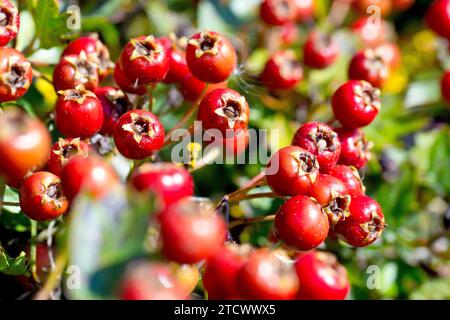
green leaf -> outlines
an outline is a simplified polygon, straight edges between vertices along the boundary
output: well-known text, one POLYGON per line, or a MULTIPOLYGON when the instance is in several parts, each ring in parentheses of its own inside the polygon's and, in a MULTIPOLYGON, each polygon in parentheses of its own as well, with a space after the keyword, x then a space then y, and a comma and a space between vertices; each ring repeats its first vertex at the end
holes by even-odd
POLYGON ((450 279, 446 279, 437 279, 429 281, 425 283, 418 289, 411 294, 410 299, 419 300, 450 300, 450 279))
POLYGON ((69 31, 67 25, 68 13, 59 14, 59 5, 57 0, 37 0, 35 8, 33 11, 36 28, 36 35, 40 42, 40 48, 47 49, 62 44, 62 36, 69 31))
POLYGON ((25 252, 21 252, 18 257, 12 258, 5 252, 3 248, 0 247, 0 272, 9 275, 14 275, 14 276, 27 274, 28 266, 27 258, 25 252))

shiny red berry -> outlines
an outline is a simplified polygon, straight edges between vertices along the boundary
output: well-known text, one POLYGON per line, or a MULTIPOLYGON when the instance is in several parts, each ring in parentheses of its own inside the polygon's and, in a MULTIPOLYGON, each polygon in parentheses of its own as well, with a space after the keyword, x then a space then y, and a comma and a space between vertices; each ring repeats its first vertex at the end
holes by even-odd
POLYGON ((173 41, 169 39, 170 43, 167 49, 166 48, 169 61, 169 70, 163 82, 170 84, 175 83, 180 83, 185 77, 191 73, 188 67, 186 59, 186 55, 185 46, 180 45, 181 40, 177 41, 173 41))
POLYGON ((276 214, 274 224, 276 237, 284 243, 290 249, 298 251, 308 251, 318 246, 326 239, 329 229, 329 222, 326 214, 322 212, 319 204, 308 197, 303 195, 299 195, 293 197, 288 200, 281 206, 276 214))
POLYGON ((338 262, 335 255, 331 253, 319 251, 316 251, 300 255, 295 263, 295 268, 301 285, 298 294, 298 299, 303 300, 344 300, 348 294, 350 287, 349 279, 345 267, 338 262))
POLYGON ((319 122, 308 122, 300 127, 295 134, 292 143, 292 145, 300 147, 310 152, 316 156, 320 169, 323 170, 330 168, 336 164, 339 158, 341 151, 341 146, 337 134, 326 124, 319 122))
POLYGON ((186 51, 186 59, 190 70, 195 77, 204 82, 211 83, 218 83, 226 81, 237 67, 237 57, 235 49, 229 40, 219 33, 212 31, 205 31, 196 34, 189 39, 186 51))
POLYGON ((350 215, 334 226, 334 231, 342 240, 351 245, 357 247, 364 247, 373 243, 376 239, 380 237, 385 226, 385 220, 380 206, 376 201, 369 197, 362 194, 361 196, 353 197, 349 206, 350 215))
POLYGON ((217 300, 223 300, 240 299, 240 286, 238 286, 237 278, 240 271, 247 261, 248 260, 248 256, 252 249, 249 245, 240 245, 232 243, 229 243, 222 247, 219 252, 206 262, 204 275, 202 279, 204 287, 208 293, 208 299, 217 300))
POLYGON ((289 146, 281 149, 272 155, 266 170, 266 180, 271 189, 278 194, 288 196, 303 194, 307 194, 311 187, 316 181, 317 176, 319 173, 319 165, 315 156, 311 153, 297 146, 289 146))
POLYGON ((375 21, 366 16, 363 16, 354 22, 351 26, 352 32, 357 36, 364 47, 368 47, 372 48, 377 46, 383 43, 388 39, 391 32, 390 25, 385 20, 375 21))
POLYGON ((245 129, 248 125, 250 109, 244 96, 242 96, 237 92, 231 89, 216 89, 205 96, 199 106, 197 118, 202 124, 204 130, 213 129, 218 129, 225 136, 227 130, 234 130, 245 129))
POLYGON ((119 182, 117 175, 112 167, 102 159, 95 156, 83 157, 85 156, 76 156, 69 161, 64 167, 61 176, 64 194, 66 195, 69 200, 73 200, 76 196, 82 192, 86 193, 96 198, 100 198, 115 188, 119 182))
POLYGON ((15 188, 19 187, 22 179, 27 173, 35 170, 39 170, 46 162, 49 156, 49 151, 51 147, 51 136, 45 125, 35 118, 29 116, 19 108, 13 107, 3 109, 0 113, 0 176, 5 178, 7 184, 15 188))
POLYGON ((162 148, 164 144, 164 129, 157 117, 150 112, 145 110, 140 109, 129 111, 120 117, 115 128, 114 135, 114 140, 117 148, 122 155, 127 158, 136 160, 140 159, 144 159, 150 156, 156 151, 162 148))
POLYGON ((296 21, 302 23, 302 22, 306 22, 312 20, 314 16, 315 6, 315 1, 317 0, 294 0, 294 1, 296 8, 296 21))
POLYGON ((323 69, 327 67, 333 63, 337 58, 339 54, 339 48, 336 42, 334 41, 332 36, 321 32, 312 32, 305 43, 303 49, 304 55, 303 57, 305 65, 310 66, 308 67, 319 69, 323 69))
POLYGON ((59 138, 58 142, 55 143, 51 149, 50 158, 47 164, 47 167, 50 172, 58 176, 61 176, 63 168, 68 161, 74 157, 79 155, 87 157, 89 152, 89 146, 79 138, 67 139, 59 138))
POLYGON ((244 299, 259 300, 289 300, 294 299, 299 286, 298 280, 293 266, 289 261, 284 251, 278 250, 272 251, 266 248, 262 248, 252 252, 247 261, 240 271, 235 285, 240 289, 240 293, 244 299))
POLYGON ((178 263, 196 263, 212 257, 217 254, 225 241, 226 231, 225 222, 221 216, 215 214, 214 209, 210 203, 206 203, 200 200, 196 200, 189 198, 184 198, 171 206, 161 215, 161 237, 163 245, 162 251, 167 258, 178 263))
POLYGON ((103 109, 104 120, 100 133, 107 136, 112 136, 114 132, 115 127, 119 119, 123 114, 132 109, 132 105, 127 96, 121 90, 111 87, 102 87, 94 90, 94 93, 100 101, 103 109))
POLYGON ((303 70, 295 55, 290 49, 286 51, 281 51, 274 54, 267 62, 261 75, 261 80, 269 90, 289 90, 296 86, 303 78, 303 70))
POLYGON ((193 75, 189 73, 180 83, 180 90, 182 94, 184 99, 190 102, 194 102, 201 98, 202 92, 205 95, 217 89, 223 88, 227 88, 227 81, 214 84, 209 84, 205 91, 206 83, 198 79, 193 75))
POLYGON ((264 0, 260 7, 260 17, 266 24, 271 25, 276 25, 280 26, 285 24, 290 21, 292 21, 296 18, 297 10, 294 0, 264 0))
POLYGON ((335 117, 345 128, 352 129, 363 127, 369 125, 375 118, 381 107, 380 90, 374 87, 365 81, 350 80, 337 89, 337 90, 332 97, 332 106, 335 117))
POLYGON ((20 190, 20 206, 22 211, 30 218, 37 221, 43 221, 52 220, 64 214, 68 208, 68 200, 64 195, 62 189, 61 181, 59 177, 49 172, 37 172, 27 177, 22 184, 20 190))
POLYGON ((168 163, 159 163, 151 164, 147 163, 137 169, 131 178, 131 183, 136 190, 141 191, 145 190, 157 194, 163 202, 163 205, 168 206, 183 198, 192 196, 194 192, 194 186, 192 177, 189 172, 183 167, 168 163))
POLYGON ((13 48, 5 47, 0 47, 0 102, 5 102, 20 99, 28 90, 32 81, 32 70, 31 63, 19 52, 13 48))
POLYGON ((103 124, 103 109, 99 100, 93 92, 81 88, 78 89, 59 91, 59 95, 55 109, 55 122, 58 129, 66 138, 88 138, 92 136, 100 130, 103 124))
POLYGON ((14 5, 8 0, 4 0, 0 2, 0 47, 6 46, 11 40, 15 39, 19 31, 20 25, 20 16, 18 11, 14 5))
POLYGON ((169 70, 169 60, 166 50, 159 39, 152 36, 141 36, 130 41, 123 49, 120 58, 120 64, 126 76, 132 83, 141 84, 157 83, 163 81, 169 70))
POLYGON ((386 42, 376 47, 375 49, 379 54, 390 69, 395 69, 399 67, 401 63, 401 53, 400 49, 398 45, 392 42, 386 42))
POLYGON ((100 81, 113 71, 114 65, 110 59, 110 54, 108 49, 97 37, 93 36, 85 36, 74 40, 68 44, 63 52, 62 56, 74 55, 79 56, 83 50, 89 59, 89 60, 97 64, 98 68, 99 77, 100 81))
POLYGON ((371 157, 371 153, 372 143, 366 140, 364 132, 360 129, 349 129, 339 128, 335 130, 338 134, 339 139, 341 143, 341 154, 338 163, 346 165, 353 166, 359 169, 363 168, 371 157))
POLYGON ((117 62, 115 66, 114 73, 114 78, 116 83, 123 91, 134 94, 139 95, 143 95, 147 93, 147 89, 145 85, 146 84, 141 83, 138 81, 133 81, 129 80, 125 73, 123 71, 121 66, 119 62, 117 62))
POLYGON ((368 48, 355 54, 352 59, 349 66, 349 78, 353 80, 364 80, 370 83, 373 87, 381 88, 387 80, 389 73, 389 68, 383 56, 379 51, 372 49, 368 48))
POLYGON ((429 28, 431 29, 440 36, 445 38, 450 39, 450 0, 436 0, 431 4, 426 13, 425 20, 429 28))
POLYGON ((63 56, 60 61, 55 67, 53 75, 53 84, 56 91, 74 89, 80 85, 82 85, 89 90, 94 90, 99 84, 99 72, 98 65, 83 51, 78 55, 71 55, 63 56))
POLYGON ((364 194, 365 188, 363 184, 359 174, 356 168, 344 165, 336 165, 336 166, 327 171, 326 173, 337 178, 343 182, 350 196, 353 197, 364 194))
POLYGON ((441 79, 441 92, 442 96, 446 101, 450 101, 450 71, 446 71, 441 79))
POLYGON ((292 45, 298 40, 299 36, 299 30, 294 22, 288 22, 280 27, 280 40, 282 45, 288 47, 292 45))
POLYGON ((348 211, 351 198, 344 183, 339 179, 327 174, 320 174, 316 182, 309 191, 309 195, 314 198, 315 198, 322 208, 323 212, 327 214, 330 225, 334 225, 345 218, 349 215, 349 211, 348 211))

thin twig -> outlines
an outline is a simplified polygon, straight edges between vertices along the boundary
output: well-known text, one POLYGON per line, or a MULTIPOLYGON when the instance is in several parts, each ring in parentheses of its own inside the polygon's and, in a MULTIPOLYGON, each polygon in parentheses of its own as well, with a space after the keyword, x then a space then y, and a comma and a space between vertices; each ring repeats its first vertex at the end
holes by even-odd
POLYGON ((53 85, 53 83, 51 79, 46 75, 35 69, 33 69, 32 72, 34 77, 37 78, 42 79, 46 81, 52 85, 53 85))
POLYGON ((49 275, 47 281, 43 287, 36 294, 33 299, 36 300, 48 300, 56 286, 62 274, 67 261, 67 253, 64 249, 64 251, 60 253, 56 260, 55 267, 49 275))
POLYGON ((237 226, 242 225, 257 223, 262 222, 269 222, 274 220, 275 219, 275 215, 267 215, 269 216, 257 217, 249 218, 245 218, 233 221, 228 226, 229 229, 231 229, 237 226))
POLYGON ((0 205, 1 207, 6 206, 12 206, 16 207, 20 206, 20 203, 12 202, 1 202, 0 200, 0 205))

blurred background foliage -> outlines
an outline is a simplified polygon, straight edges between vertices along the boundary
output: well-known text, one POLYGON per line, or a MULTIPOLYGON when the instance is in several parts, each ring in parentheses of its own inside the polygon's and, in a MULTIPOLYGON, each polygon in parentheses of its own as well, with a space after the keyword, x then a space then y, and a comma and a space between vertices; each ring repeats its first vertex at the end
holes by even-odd
MULTIPOLYGON (((368 194, 381 203, 388 225, 381 240, 369 248, 355 249, 332 240, 326 243, 326 248, 336 253, 348 270, 352 284, 351 299, 450 299, 450 244, 449 235, 450 213, 450 132, 449 123, 450 107, 441 100, 439 85, 442 72, 450 63, 447 45, 423 26, 423 16, 430 1, 418 0, 411 9, 388 18, 396 32, 394 40, 402 50, 402 65, 392 75, 383 92, 383 107, 375 122, 364 130, 374 145, 374 156, 363 173, 368 194), (379 266, 382 277, 381 286, 368 290, 366 268, 370 265, 379 266)), ((265 42, 261 35, 264 30, 258 19, 258 0, 146 0, 71 1, 29 0, 18 1, 21 9, 22 27, 15 46, 24 52, 38 70, 51 77, 52 65, 56 64, 65 43, 81 34, 95 32, 108 45, 114 61, 129 38, 144 34, 166 35, 173 32, 180 36, 191 36, 195 30, 210 29, 224 33, 233 41, 240 55, 240 66, 229 85, 245 95, 251 107, 251 127, 256 128, 278 128, 280 135, 280 146, 288 145, 299 124, 309 120, 328 121, 332 117, 329 100, 331 94, 346 78, 348 61, 358 47, 348 25, 358 17, 352 12, 336 35, 344 51, 337 63, 324 71, 307 71, 305 79, 292 94, 281 97, 269 96, 259 85, 257 77, 270 53, 278 44, 265 42), (67 8, 75 3, 81 7, 81 33, 66 28, 67 8)), ((121 256, 114 250, 129 250, 129 254, 142 254, 131 243, 142 241, 146 234, 141 229, 125 247, 118 238, 107 249, 95 244, 85 256, 76 256, 77 248, 89 246, 85 239, 110 239, 117 234, 129 235, 129 223, 121 220, 128 202, 120 190, 115 197, 115 205, 99 204, 97 209, 80 202, 71 218, 67 245, 74 253, 70 258, 76 262, 83 261, 91 272, 92 285, 89 292, 78 292, 73 295, 79 298, 108 296, 104 284, 112 286, 118 270, 113 267, 130 257, 121 256), (92 222, 87 229, 79 225, 82 218, 92 222), (95 277, 95 271, 109 269, 103 276, 95 277), (97 255, 102 249, 107 257, 97 255)), ((210 165, 195 171, 196 195, 217 200, 260 172, 261 165, 227 165, 210 165)), ((18 102, 29 112, 45 119, 53 109, 56 96, 52 86, 42 79, 37 79, 28 94, 18 102)), ((0 219, 2 244, 8 239, 23 243, 29 238, 30 222, 14 207, 5 207, 0 219)), ((167 129, 173 126, 185 106, 174 98, 174 89, 163 86, 156 91, 156 110, 171 108, 172 112, 161 118, 167 129)), ((230 208, 232 217, 274 214, 281 202, 275 199, 255 199, 230 208)), ((28 262, 19 250, 8 253, 0 247, 0 272, 10 275, 27 274, 28 262)), ((238 230, 240 240, 266 246, 271 224, 257 224, 238 230)), ((316 0, 315 25, 324 28, 331 0, 316 0)), ((298 25, 300 39, 292 46, 301 59, 301 48, 311 25, 298 25)), ((7 188, 4 201, 17 202, 17 192, 7 188)), ((142 209, 133 209, 133 217, 139 220, 142 209)), ((40 232, 48 231, 48 224, 39 224, 40 232)), ((62 240, 68 237, 61 227, 62 240)), ((168 161, 170 153, 161 155, 168 161)))

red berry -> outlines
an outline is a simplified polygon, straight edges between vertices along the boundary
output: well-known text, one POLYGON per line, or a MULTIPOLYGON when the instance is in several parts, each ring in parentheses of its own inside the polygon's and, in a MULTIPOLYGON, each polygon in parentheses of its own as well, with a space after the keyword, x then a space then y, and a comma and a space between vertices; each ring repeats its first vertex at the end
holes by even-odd
POLYGON ((151 164, 147 163, 137 169, 131 178, 131 185, 139 191, 146 190, 157 194, 162 200, 164 205, 168 206, 183 198, 192 196, 194 192, 194 186, 192 177, 189 172, 183 167, 167 163, 159 163, 151 164))
POLYGON ((169 70, 164 80, 165 83, 180 83, 185 77, 191 73, 187 65, 185 48, 183 48, 179 41, 174 42, 169 39, 171 45, 167 48, 167 52, 169 61, 169 70))
POLYGON ((204 95, 205 95, 217 89, 223 88, 227 88, 227 82, 223 82, 215 84, 209 84, 205 92, 206 83, 199 80, 194 76, 192 74, 188 74, 180 83, 180 90, 185 100, 190 102, 194 102, 198 100, 201 96, 204 91, 204 95))
POLYGON ((373 86, 379 88, 383 86, 387 79, 389 75, 389 69, 387 64, 382 55, 379 51, 370 48, 359 52, 353 57, 350 63, 349 68, 349 78, 353 80, 364 80, 368 82, 373 86))
POLYGON ((93 92, 81 88, 68 90, 58 92, 59 94, 55 109, 55 122, 58 129, 66 138, 74 138, 79 137, 83 139, 91 137, 100 130, 103 124, 103 109, 99 100, 93 92))
POLYGON ((94 90, 99 84, 99 72, 98 65, 83 51, 78 55, 71 55, 63 56, 60 61, 55 67, 53 75, 53 84, 56 91, 74 89, 80 85, 82 85, 89 90, 94 90))
POLYGON ((222 141, 222 145, 225 147, 225 151, 227 156, 238 156, 245 152, 248 147, 250 138, 248 129, 246 128, 241 130, 239 129, 233 132, 232 134, 228 133, 222 141))
POLYGON ((37 172, 27 177, 22 184, 20 190, 20 206, 22 211, 30 218, 37 221, 43 221, 52 220, 64 214, 68 208, 68 200, 64 195, 62 190, 61 181, 59 177, 49 172, 37 172))
POLYGON ((344 220, 343 220, 334 226, 334 232, 347 243, 356 247, 364 247, 369 245, 379 238, 385 226, 385 220, 381 208, 377 202, 368 196, 362 195, 352 198, 349 209, 350 215, 344 220))
POLYGON ((441 80, 441 92, 442 96, 446 101, 450 101, 450 71, 446 71, 443 76, 441 80))
POLYGON ((224 246, 216 255, 207 261, 203 278, 203 284, 208 294, 208 299, 217 300, 221 300, 240 299, 240 286, 238 285, 237 278, 240 271, 247 261, 251 248, 249 245, 240 245, 229 243, 224 246))
POLYGON ((337 89, 332 98, 332 106, 335 117, 345 128, 352 129, 363 127, 369 125, 375 118, 381 107, 380 94, 380 90, 371 86, 368 82, 362 81, 350 80, 337 89))
POLYGON ((282 195, 289 196, 302 194, 306 194, 315 182, 319 171, 319 165, 314 155, 307 151, 297 146, 289 146, 279 150, 274 154, 272 156, 266 170, 266 177, 267 183, 275 193, 282 195))
POLYGON ((51 145, 51 136, 44 124, 35 118, 29 116, 19 108, 14 107, 12 108, 4 108, 0 115, 0 175, 6 179, 6 183, 15 188, 19 187, 22 178, 30 171, 39 170, 46 162, 49 156, 49 152, 51 145))
POLYGON ((126 45, 122 51, 120 59, 121 66, 126 76, 132 83, 141 84, 157 83, 163 81, 169 70, 169 60, 165 49, 160 40, 152 36, 142 36, 135 39, 133 39, 126 45))
POLYGON ((127 96, 121 90, 111 87, 102 87, 94 90, 94 93, 100 101, 103 108, 103 112, 104 118, 102 127, 100 133, 104 135, 111 136, 113 135, 115 127, 119 119, 123 114, 132 109, 132 105, 127 96))
POLYGON ((84 142, 79 139, 81 138, 67 139, 59 138, 58 142, 55 143, 51 149, 50 158, 47 164, 48 170, 52 173, 58 176, 61 176, 63 168, 68 161, 74 157, 80 155, 86 157, 88 156, 89 146, 84 142))
POLYGON ((245 129, 248 124, 250 110, 245 98, 235 91, 231 89, 217 89, 205 95, 199 107, 197 118, 202 124, 204 130, 213 129, 218 129, 225 136, 227 130, 231 130, 235 131, 241 129, 245 129))
POLYGON ((126 75, 123 71, 121 66, 119 62, 117 62, 115 66, 114 73, 114 78, 117 85, 124 91, 130 93, 139 95, 143 95, 147 93, 147 89, 145 85, 146 84, 141 83, 138 81, 134 81, 134 82, 129 80, 126 75))
POLYGON ((296 8, 296 21, 302 23, 313 19, 315 8, 315 0, 294 0, 294 1, 296 8))
POLYGON ((332 64, 337 58, 339 54, 339 48, 337 44, 333 39, 331 35, 329 35, 319 32, 312 32, 308 37, 303 49, 304 51, 304 64, 312 68, 321 69, 325 68, 332 64))
POLYGON ((378 9, 382 16, 387 16, 391 13, 392 9, 392 1, 390 0, 355 0, 352 2, 352 6, 359 14, 364 15, 368 14, 368 8, 372 6, 378 8, 378 9))
POLYGON ((0 47, 6 46, 11 40, 15 39, 19 31, 20 25, 20 18, 18 10, 15 7, 9 0, 4 0, 0 2, 0 14, 1 18, 0 29, 0 47))
POLYGON ((410 8, 415 2, 415 0, 392 0, 392 4, 394 9, 400 11, 404 11, 410 8))
POLYGON ((349 214, 348 210, 351 199, 349 193, 346 188, 344 183, 339 179, 327 174, 320 174, 316 182, 310 190, 309 195, 317 200, 317 201, 322 207, 323 212, 327 214, 330 224, 334 225, 345 218, 349 214))
POLYGON ((292 45, 298 40, 299 36, 299 31, 296 24, 293 22, 289 22, 281 26, 280 32, 281 44, 287 47, 292 45))
POLYGON ((337 134, 326 124, 319 122, 310 122, 303 125, 298 129, 293 138, 292 145, 301 147, 316 156, 320 169, 325 170, 334 166, 338 161, 341 151, 341 146, 337 134))
POLYGON ((339 128, 335 130, 338 134, 339 139, 341 143, 341 154, 338 163, 356 167, 358 170, 365 166, 368 161, 371 157, 371 153, 372 143, 367 141, 364 132, 360 129, 349 130, 343 128, 339 128))
POLYGON ((354 34, 356 34, 362 43, 364 47, 375 47, 385 42, 389 36, 391 30, 389 24, 384 20, 380 20, 379 23, 375 23, 374 20, 366 16, 363 16, 354 22, 351 27, 354 34))
POLYGON ((145 110, 131 110, 120 117, 117 123, 114 133, 114 140, 117 148, 122 155, 127 158, 136 160, 140 159, 144 159, 152 155, 156 151, 162 148, 164 144, 164 129, 157 117, 150 112, 145 110))
POLYGON ((274 225, 276 237, 291 249, 298 251, 308 251, 318 246, 326 239, 329 229, 329 224, 327 216, 321 210, 319 205, 308 197, 303 195, 299 195, 291 198, 284 203, 279 209, 275 217, 274 225))
POLYGON ((392 42, 386 42, 376 47, 375 50, 377 51, 384 61, 389 68, 394 69, 398 68, 401 62, 401 53, 400 49, 397 44, 396 44, 392 42))
POLYGON ((188 298, 182 287, 175 277, 170 266, 162 263, 145 261, 135 261, 127 266, 123 280, 122 280, 120 296, 122 300, 183 300, 188 298))
POLYGON ((295 268, 301 285, 297 295, 300 300, 344 300, 349 292, 350 285, 346 269, 336 259, 335 255, 325 252, 316 251, 300 255, 295 263, 295 268))
POLYGON ((294 0, 263 0, 263 1, 260 7, 260 14, 261 18, 266 24, 271 25, 276 25, 280 26, 285 24, 290 21, 294 20, 296 18, 297 10, 294 0))
POLYGON ((211 83, 219 83, 227 80, 236 68, 237 64, 237 58, 235 50, 230 41, 222 35, 216 32, 210 31, 205 31, 196 34, 189 39, 186 51, 186 59, 190 70, 195 77, 204 82, 211 83))
POLYGON ((106 194, 118 185, 119 181, 115 171, 103 160, 94 156, 86 157, 80 156, 76 156, 69 161, 64 167, 61 176, 64 193, 71 202, 80 192, 85 192, 94 197, 99 198, 106 194))
POLYGON ((265 248, 253 251, 250 255, 247 261, 240 271, 235 285, 240 289, 240 293, 244 299, 259 300, 287 300, 294 299, 299 286, 298 280, 293 265, 287 261, 288 259, 284 251, 278 250, 272 251, 265 248))
POLYGON ((226 227, 223 218, 215 213, 213 207, 208 203, 187 198, 179 201, 168 208, 161 216, 161 237, 163 245, 162 251, 167 258, 178 263, 196 263, 212 257, 217 254, 225 241, 226 231, 226 227))
POLYGON ((114 65, 110 59, 110 54, 108 48, 96 37, 90 36, 81 37, 76 39, 69 43, 63 52, 62 56, 74 55, 79 56, 83 50, 91 61, 97 64, 100 81, 113 71, 114 65))
POLYGON ((303 70, 296 58, 294 53, 290 50, 285 51, 281 51, 274 54, 267 62, 261 76, 261 80, 269 90, 289 90, 296 86, 303 78, 303 70))
POLYGON ((450 0, 435 0, 429 7, 425 17, 425 20, 429 28, 430 28, 436 33, 440 36, 445 38, 450 39, 450 0))
POLYGON ((350 196, 353 197, 364 194, 365 188, 362 182, 359 174, 356 168, 343 165, 337 165, 326 172, 328 174, 337 178, 341 180, 344 184, 350 196))
POLYGON ((0 47, 0 102, 5 102, 20 99, 28 90, 32 81, 32 68, 30 62, 18 51, 12 48, 4 47, 0 47))

